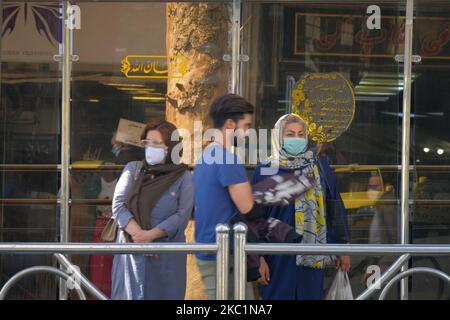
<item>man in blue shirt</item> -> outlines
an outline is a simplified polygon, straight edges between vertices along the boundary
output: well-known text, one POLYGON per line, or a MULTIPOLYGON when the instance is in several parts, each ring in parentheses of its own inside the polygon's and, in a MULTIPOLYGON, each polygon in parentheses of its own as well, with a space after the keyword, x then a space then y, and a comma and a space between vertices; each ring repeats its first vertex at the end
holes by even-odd
MULTIPOLYGON (((215 132, 214 141, 207 146, 195 166, 194 171, 195 201, 195 239, 197 243, 216 243, 215 228, 218 223, 228 223, 232 216, 238 211, 245 214, 251 211, 254 203, 251 186, 248 181, 244 165, 236 155, 230 152, 231 147, 236 145, 236 138, 243 138, 247 133, 252 123, 252 118, 254 107, 247 100, 237 95, 230 94, 217 98, 210 107, 209 114, 213 121, 215 132)), ((206 297, 210 300, 216 299, 216 255, 196 254, 197 262, 205 288, 206 297)), ((248 282, 246 290, 247 299, 254 299, 252 283, 248 282)), ((233 277, 230 273, 230 291, 232 292, 233 277)))

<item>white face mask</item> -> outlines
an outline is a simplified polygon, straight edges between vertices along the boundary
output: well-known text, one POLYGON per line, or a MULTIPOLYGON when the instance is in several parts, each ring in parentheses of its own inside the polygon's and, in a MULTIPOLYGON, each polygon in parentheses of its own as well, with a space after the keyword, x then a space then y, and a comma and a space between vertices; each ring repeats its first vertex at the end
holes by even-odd
POLYGON ((145 147, 145 157, 146 161, 149 165, 153 165, 162 163, 164 160, 166 156, 166 150, 162 148, 149 147, 145 147))

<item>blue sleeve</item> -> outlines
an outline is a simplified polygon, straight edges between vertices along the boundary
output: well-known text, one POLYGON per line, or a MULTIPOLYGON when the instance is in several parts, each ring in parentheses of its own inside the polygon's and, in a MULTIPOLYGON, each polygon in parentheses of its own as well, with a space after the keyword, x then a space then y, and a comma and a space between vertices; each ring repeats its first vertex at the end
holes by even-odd
POLYGON ((325 196, 326 198, 327 217, 328 243, 348 243, 350 238, 347 216, 347 212, 339 192, 332 170, 325 157, 320 157, 319 160, 323 171, 322 173, 324 182, 322 185, 326 186, 325 196))
POLYGON ((227 186, 243 183, 248 181, 247 175, 243 164, 235 163, 237 164, 217 164, 218 170, 218 177, 220 184, 224 187, 229 187, 227 186))
POLYGON ((257 183, 262 180, 264 180, 261 177, 261 166, 262 165, 258 164, 255 169, 253 173, 251 184, 253 185, 257 183))
POLYGON ((188 171, 182 176, 182 180, 180 187, 180 196, 178 200, 178 208, 176 212, 156 226, 168 233, 168 238, 174 238, 178 232, 184 232, 192 212, 193 207, 194 203, 194 188, 192 180, 192 174, 188 171))
POLYGON ((116 185, 112 205, 112 213, 113 217, 117 222, 120 229, 124 230, 130 220, 135 216, 130 212, 126 206, 128 195, 133 185, 134 181, 134 176, 136 168, 137 162, 129 162, 125 167, 116 185))

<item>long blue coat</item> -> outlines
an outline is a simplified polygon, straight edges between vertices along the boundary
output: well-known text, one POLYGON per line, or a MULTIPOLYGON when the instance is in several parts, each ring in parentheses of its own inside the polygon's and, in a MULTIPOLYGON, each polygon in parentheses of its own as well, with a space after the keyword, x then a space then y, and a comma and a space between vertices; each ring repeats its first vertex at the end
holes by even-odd
MULTIPOLYGON (((296 265, 296 259, 295 255, 266 255, 265 258, 269 266, 270 276, 270 283, 266 286, 261 286, 261 295, 264 300, 319 300, 323 299, 324 269, 318 269, 296 265)), ((320 164, 319 169, 321 184, 326 202, 327 243, 347 243, 349 240, 349 236, 347 220, 347 214, 340 195, 331 169, 329 166, 325 157, 319 157, 320 164)), ((273 217, 282 221, 290 225, 295 228, 295 212, 294 203, 284 206, 276 206, 269 209, 268 217, 273 217)), ((261 168, 266 165, 258 165, 255 170, 253 177, 253 184, 265 179, 267 175, 261 175, 261 168)), ((280 171, 286 171, 286 169, 280 169, 280 171)))
MULTIPOLYGON (((184 299, 186 286, 186 254, 159 254, 157 258, 135 254, 121 254, 114 257, 112 272, 112 299, 125 300, 175 299, 180 300, 184 299)), ((185 242, 184 232, 192 212, 194 195, 194 191, 191 172, 186 171, 182 177, 177 181, 164 193, 151 212, 151 228, 157 227, 167 232, 169 236, 155 240, 157 242, 185 242)), ((125 204, 134 181, 134 176, 138 162, 130 162, 126 166, 116 186, 113 202, 113 215, 120 226, 117 242, 121 242, 121 234, 132 217, 131 212, 126 208, 125 204)))

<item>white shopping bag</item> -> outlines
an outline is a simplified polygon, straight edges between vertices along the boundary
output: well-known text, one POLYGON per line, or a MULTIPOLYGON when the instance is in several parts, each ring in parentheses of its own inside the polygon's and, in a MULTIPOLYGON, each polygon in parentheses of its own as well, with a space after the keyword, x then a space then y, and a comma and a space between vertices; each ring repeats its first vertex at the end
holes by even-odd
POLYGON ((335 277, 327 295, 325 300, 354 300, 353 296, 348 274, 339 269, 335 277))

